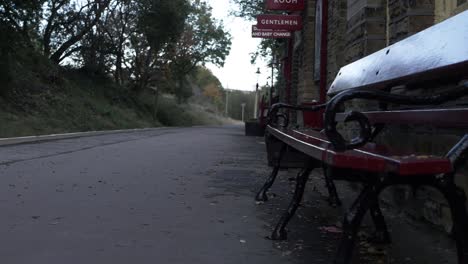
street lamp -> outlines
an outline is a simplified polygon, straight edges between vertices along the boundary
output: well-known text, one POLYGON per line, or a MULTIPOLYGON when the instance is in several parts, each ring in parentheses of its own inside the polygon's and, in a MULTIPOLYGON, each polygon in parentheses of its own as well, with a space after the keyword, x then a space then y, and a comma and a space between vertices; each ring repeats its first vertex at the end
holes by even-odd
POLYGON ((256 89, 255 94, 254 111, 254 119, 258 118, 257 117, 258 105, 258 98, 259 82, 259 75, 261 74, 260 69, 258 66, 256 73, 257 75, 256 89))
POLYGON ((242 111, 241 109, 242 113, 242 122, 246 121, 244 119, 245 113, 245 109, 246 103, 241 103, 241 105, 242 111))
POLYGON ((229 84, 227 84, 225 91, 226 95, 225 102, 225 114, 227 118, 228 116, 228 112, 229 96, 229 84))

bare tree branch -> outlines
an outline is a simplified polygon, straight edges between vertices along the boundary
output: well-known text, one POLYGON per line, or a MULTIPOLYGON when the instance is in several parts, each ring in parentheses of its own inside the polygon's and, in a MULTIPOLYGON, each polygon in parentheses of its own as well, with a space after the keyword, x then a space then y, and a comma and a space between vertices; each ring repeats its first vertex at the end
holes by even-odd
MULTIPOLYGON (((85 35, 88 34, 97 23, 101 17, 102 14, 108 6, 111 0, 95 0, 93 6, 95 18, 76 34, 73 35, 58 48, 50 57, 52 61, 58 64, 65 58, 64 56, 69 48, 70 48, 81 40, 82 40, 85 35)), ((79 11, 82 12, 82 9, 79 11)))

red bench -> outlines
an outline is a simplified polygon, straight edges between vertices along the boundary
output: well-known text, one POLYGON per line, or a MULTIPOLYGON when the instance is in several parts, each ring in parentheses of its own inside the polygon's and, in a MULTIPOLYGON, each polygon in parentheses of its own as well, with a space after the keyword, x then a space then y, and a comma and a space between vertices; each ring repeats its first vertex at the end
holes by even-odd
POLYGON ((451 209, 453 221, 453 236, 456 242, 459 263, 468 264, 468 218, 466 208, 466 197, 462 189, 455 185, 454 175, 467 160, 468 152, 468 113, 467 100, 462 100, 468 93, 468 11, 456 16, 342 68, 328 91, 331 98, 327 104, 307 107, 277 104, 272 107, 269 114, 270 122, 267 128, 266 140, 270 163, 274 166, 273 172, 257 196, 257 200, 266 200, 266 193, 273 183, 280 167, 300 167, 303 171, 297 176, 295 194, 288 208, 281 218, 272 234, 271 239, 286 239, 285 227, 299 206, 309 175, 313 169, 324 168, 326 181, 333 201, 339 203, 332 180, 342 180, 363 183, 363 188, 345 216, 343 223, 343 237, 334 263, 350 263, 359 228, 364 215, 369 211, 376 228, 376 237, 381 242, 390 242, 390 237, 379 204, 378 195, 388 186, 404 184, 415 186, 426 185, 434 187, 445 196, 451 209), (393 146, 375 143, 376 139, 388 125, 403 125, 407 126, 428 125, 432 127, 455 128, 460 137, 458 141, 445 156, 420 155, 416 150, 402 151, 393 146), (288 128, 288 111, 322 111, 325 109, 323 130, 288 128), (380 110, 359 112, 347 103, 356 99, 378 101, 380 110), (359 136, 348 140, 338 128, 338 123, 357 123, 359 136), (298 162, 294 163, 291 154, 295 155, 298 162))

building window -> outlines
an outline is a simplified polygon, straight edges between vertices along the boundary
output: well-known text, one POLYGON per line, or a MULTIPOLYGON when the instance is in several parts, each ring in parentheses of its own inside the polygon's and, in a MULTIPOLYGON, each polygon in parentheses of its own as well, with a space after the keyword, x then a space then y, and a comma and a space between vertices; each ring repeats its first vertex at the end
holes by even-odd
POLYGON ((457 0, 457 6, 459 6, 467 2, 467 0, 457 0))

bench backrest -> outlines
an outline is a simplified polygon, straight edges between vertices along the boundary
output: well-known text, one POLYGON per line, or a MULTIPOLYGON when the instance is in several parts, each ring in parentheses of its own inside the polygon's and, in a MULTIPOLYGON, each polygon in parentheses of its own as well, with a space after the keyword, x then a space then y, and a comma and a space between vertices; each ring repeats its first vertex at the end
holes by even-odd
MULTIPOLYGON (((405 89, 413 87, 422 87, 451 83, 455 83, 468 79, 468 11, 464 12, 381 50, 341 68, 328 92, 330 96, 346 90, 364 88, 386 90, 400 85, 405 89)), ((465 104, 453 109, 431 109, 384 111, 363 112, 372 124, 382 123, 389 124, 422 124, 440 127, 447 127, 468 128, 468 108, 465 104)), ((344 114, 337 114, 337 121, 342 121, 344 114)))
POLYGON ((355 62, 342 67, 327 93, 332 96, 344 90, 360 88, 369 88, 384 89, 402 85, 410 86, 435 81, 456 81, 468 78, 468 10, 458 15, 444 21, 355 62))

